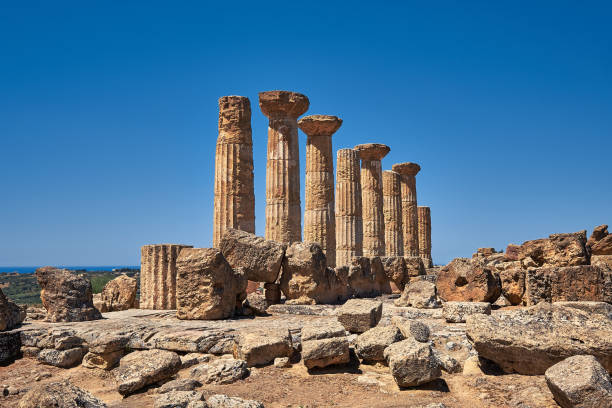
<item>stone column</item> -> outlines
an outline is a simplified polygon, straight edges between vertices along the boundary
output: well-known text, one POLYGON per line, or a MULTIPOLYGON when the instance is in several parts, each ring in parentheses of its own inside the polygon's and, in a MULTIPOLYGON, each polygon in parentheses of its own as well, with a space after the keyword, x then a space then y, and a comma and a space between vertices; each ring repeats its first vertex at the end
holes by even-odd
POLYGON ((156 245, 146 245, 141 248, 140 292, 140 298, 139 307, 142 309, 154 309, 169 310, 176 309, 176 276, 177 272, 176 261, 182 248, 191 248, 192 246, 169 244, 158 244, 156 245))
POLYGON ((418 206, 418 228, 419 252, 424 264, 426 268, 431 268, 433 265, 431 254, 431 216, 430 207, 424 206, 418 206))
POLYGON ((255 233, 255 204, 253 174, 253 164, 251 118, 251 111, 249 99, 241 96, 224 96, 219 99, 219 121, 218 126, 219 132, 216 146, 213 225, 213 247, 218 248, 223 235, 228 228, 232 228, 255 233))
POLYGON ((361 160, 362 215, 363 221, 363 253, 365 257, 385 256, 385 233, 383 207, 383 198, 382 171, 381 160, 389 153, 390 149, 387 145, 373 143, 357 145, 354 149, 358 152, 361 160))
POLYGON ((401 175, 402 220, 403 228, 404 250, 404 256, 419 256, 418 233, 417 193, 416 190, 416 175, 420 170, 420 166, 415 163, 407 162, 393 165, 391 169, 401 175))
POLYGON ((339 149, 337 153, 336 188, 335 206, 336 228, 336 267, 350 265, 354 258, 363 256, 363 235, 360 166, 358 152, 352 149, 339 149))
POLYGON ((305 95, 286 91, 269 91, 259 93, 259 104, 262 111, 269 119, 266 176, 266 216, 265 239, 286 243, 301 241, 301 215, 300 192, 299 153, 297 118, 309 108, 309 100, 305 95))
POLYGON ((385 233, 385 254, 389 257, 401 257, 404 253, 403 241, 402 218, 401 185, 401 175, 393 171, 388 170, 383 172, 383 206, 385 233))
POLYGON ((306 154, 305 195, 304 230, 304 241, 319 243, 326 255, 327 265, 331 267, 335 267, 336 250, 334 204, 334 185, 332 143, 332 136, 342 124, 342 120, 335 116, 321 115, 313 115, 302 118, 298 123, 300 129, 307 135, 306 154))

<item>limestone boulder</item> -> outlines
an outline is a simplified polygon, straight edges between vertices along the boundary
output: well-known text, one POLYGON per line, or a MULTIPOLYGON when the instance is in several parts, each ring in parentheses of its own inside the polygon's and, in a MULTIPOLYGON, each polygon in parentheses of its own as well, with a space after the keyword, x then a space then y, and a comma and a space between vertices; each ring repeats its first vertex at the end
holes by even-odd
POLYGON ((388 294, 392 293, 391 280, 387 277, 386 272, 380 257, 371 257, 370 260, 370 264, 371 272, 374 278, 375 282, 375 287, 377 292, 383 294, 388 294))
POLYGON ((219 248, 225 258, 233 269, 242 269, 249 281, 273 283, 278 279, 286 249, 285 245, 280 243, 262 238, 247 232, 229 228, 225 233, 219 245, 219 248))
POLYGON ((94 320, 102 318, 101 313, 94 307, 91 283, 85 278, 75 274, 70 271, 49 267, 44 267, 36 270, 36 276, 41 289, 41 297, 42 303, 47 311, 46 320, 52 322, 72 322, 94 320))
POLYGON ((243 304, 243 308, 249 308, 253 314, 257 316, 263 316, 267 315, 267 308, 272 304, 267 300, 265 296, 256 292, 248 294, 243 304))
POLYGON ((388 326, 380 326, 374 327, 359 335, 357 338, 355 345, 356 355, 365 362, 376 362, 385 361, 384 352, 385 349, 392 344, 404 339, 404 337, 398 328, 393 325, 388 326))
POLYGON ((578 407, 587 408, 612 407, 612 383, 609 375, 600 363, 592 355, 577 355, 568 358, 548 368, 545 373, 546 382, 555 400, 562 408, 574 408, 578 407))
POLYGON ((590 251, 591 255, 612 255, 612 234, 609 234, 608 229, 608 225, 601 225, 596 227, 593 232, 587 243, 587 247, 590 251))
POLYGON ((612 371, 612 321, 606 316, 594 314, 573 308, 543 302, 535 306, 519 309, 499 311, 494 315, 474 314, 466 318, 466 333, 469 340, 479 355, 498 364, 505 372, 529 375, 541 375, 550 367, 568 357, 583 354, 593 355, 604 367, 608 372, 612 371))
POLYGON ((391 323, 400 330, 401 333, 404 338, 409 338, 411 337, 420 342, 429 342, 430 331, 429 327, 424 323, 420 321, 416 320, 408 319, 402 316, 393 316, 391 319, 391 323))
POLYGON ((5 365, 11 362, 19 357, 20 351, 22 345, 20 333, 16 332, 0 332, 0 364, 5 365))
POLYGON ((438 272, 436 284, 438 295, 442 300, 447 301, 486 302, 493 302, 498 298, 501 293, 501 284, 498 275, 494 273, 491 269, 484 267, 476 261, 465 258, 456 258, 438 272))
POLYGON ((598 314, 607 317, 612 320, 612 304, 606 302, 586 301, 562 301, 560 302, 555 302, 555 306, 574 308, 593 314, 598 314))
POLYGON ((177 270, 176 295, 177 303, 177 318, 188 320, 212 320, 223 319, 233 316, 237 305, 241 304, 246 297, 246 290, 247 280, 242 270, 233 270, 220 251, 214 248, 183 248, 176 262, 177 270))
POLYGON ((105 308, 107 312, 126 310, 135 307, 137 288, 137 282, 135 278, 128 277, 127 275, 122 275, 108 282, 104 287, 101 293, 100 300, 105 303, 105 308))
POLYGON ((281 289, 290 304, 299 304, 334 303, 346 299, 347 295, 346 285, 337 276, 334 270, 326 267, 326 259, 320 244, 304 242, 295 242, 289 246, 286 252, 286 257, 281 276, 280 283, 281 289))
POLYGON ((352 260, 351 265, 348 265, 348 274, 347 272, 348 285, 352 294, 356 297, 374 297, 381 294, 380 289, 379 280, 375 274, 377 271, 372 269, 371 260, 365 257, 357 257, 352 260))
POLYGON ((381 262, 383 269, 383 271, 388 281, 393 282, 397 288, 401 291, 403 290, 409 280, 409 276, 407 271, 405 257, 381 257, 381 262))
POLYGON ((348 339, 344 336, 340 337, 335 337, 303 341, 302 346, 302 359, 305 366, 309 369, 317 367, 326 367, 332 365, 345 364, 350 361, 350 352, 348 339))
POLYGON ((205 408, 207 404, 203 403, 204 397, 201 392, 193 391, 183 391, 175 390, 160 394, 160 395, 155 398, 153 408, 185 408, 200 407, 205 408), (201 405, 194 405, 199 402, 201 405))
POLYGON ((20 307, 15 303, 9 300, 0 289, 0 331, 10 330, 20 325, 22 321, 26 318, 26 311, 20 307))
POLYGON ((396 306, 403 307, 411 306, 416 308, 425 309, 440 308, 441 304, 440 300, 438 299, 436 285, 431 282, 423 280, 412 281, 408 286, 406 286, 399 299, 395 299, 394 303, 396 306))
POLYGON ((106 404, 96 398, 87 391, 72 384, 67 380, 60 382, 51 382, 34 385, 20 400, 18 406, 20 408, 107 408, 106 404))
POLYGON ((302 342, 310 340, 317 340, 336 337, 346 337, 345 327, 336 320, 330 320, 332 321, 317 322, 304 325, 301 330, 301 340, 302 342))
POLYGON ((417 386, 435 380, 441 376, 441 371, 440 364, 430 345, 426 343, 421 343, 412 338, 411 338, 392 344, 384 350, 384 355, 392 375, 399 387, 404 387, 417 386))
POLYGON ((180 378, 178 379, 172 380, 165 383, 156 391, 159 393, 165 393, 173 391, 192 391, 203 385, 199 381, 189 378, 180 378))
POLYGON ((179 357, 175 352, 164 350, 150 349, 152 350, 138 351, 132 352, 121 359, 118 367, 113 370, 118 386, 118 392, 122 395, 130 394, 152 384, 168 379, 177 373, 181 367, 181 362, 179 357))
POLYGON ((582 265, 586 265, 590 262, 586 246, 586 230, 574 233, 553 234, 546 238, 528 241, 521 245, 518 252, 518 260, 525 265, 528 265, 526 261, 534 263, 533 267, 560 267, 582 265))
POLYGON ((382 316, 382 302, 374 300, 358 299, 349 299, 346 303, 337 310, 336 315, 339 322, 344 326, 346 330, 352 333, 362 333, 377 325, 382 316))
POLYGON ((482 314, 491 315, 491 304, 487 302, 445 302, 443 306, 443 316, 447 322, 454 323, 461 323, 466 321, 467 316, 475 314, 482 314))
POLYGON ((95 308, 101 313, 106 313, 109 311, 105 302, 102 300, 101 293, 96 293, 98 294, 93 294, 93 303, 95 308))
POLYGON ((418 256, 405 256, 404 259, 406 267, 406 276, 409 278, 418 276, 425 275, 426 269, 422 258, 418 256))
POLYGON ((230 384, 240 380, 248 376, 249 372, 246 361, 244 360, 229 358, 222 358, 206 363, 197 365, 191 368, 189 373, 190 377, 195 379, 204 384, 230 384))
POLYGON ((110 370, 116 366, 124 355, 124 351, 114 351, 110 352, 101 354, 89 352, 83 357, 82 363, 83 367, 92 368, 96 368, 104 370, 110 370))
POLYGON ((231 397, 224 395, 217 394, 209 397, 207 401, 208 408, 264 408, 264 406, 261 402, 253 400, 248 400, 236 397, 231 397))
POLYGON ((51 365, 56 367, 67 368, 73 367, 81 363, 88 349, 81 347, 76 347, 69 349, 62 350, 50 349, 45 349, 38 353, 37 360, 44 364, 51 365))
POLYGON ((501 270, 499 273, 502 291, 503 296, 513 305, 518 305, 522 302, 525 289, 525 278, 526 274, 525 270, 518 268, 501 270))
POLYGON ((542 301, 552 302, 565 301, 602 301, 612 303, 612 268, 598 265, 579 265, 581 266, 559 267, 529 269, 526 274, 526 289, 524 299, 527 305, 534 305, 542 301))
POLYGON ((592 255, 591 258, 591 265, 603 267, 607 267, 611 269, 612 269, 612 255, 592 255))
POLYGON ((245 332, 238 337, 233 353, 234 358, 246 361, 248 367, 264 365, 271 363, 278 357, 289 357, 292 353, 292 343, 291 336, 288 329, 280 329, 276 330, 254 331, 245 332))

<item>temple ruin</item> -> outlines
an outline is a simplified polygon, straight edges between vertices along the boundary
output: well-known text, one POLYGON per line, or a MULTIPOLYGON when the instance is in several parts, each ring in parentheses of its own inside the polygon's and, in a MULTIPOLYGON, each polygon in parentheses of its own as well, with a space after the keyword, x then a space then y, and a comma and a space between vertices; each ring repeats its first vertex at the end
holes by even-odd
POLYGON ((383 206, 385 233, 385 255, 391 257, 400 257, 404 255, 402 218, 401 183, 401 175, 393 171, 388 170, 383 172, 383 206))
POLYGON ((192 246, 171 244, 158 244, 156 245, 146 245, 141 248, 140 296, 140 308, 145 309, 158 309, 163 310, 176 309, 176 283, 177 269, 176 262, 182 248, 190 248, 192 246))
POLYGON ((430 207, 424 206, 418 206, 418 227, 419 249, 420 256, 423 260, 425 267, 429 268, 433 266, 433 263, 431 255, 431 214, 430 207))
POLYGON ((421 168, 417 163, 405 162, 406 163, 394 164, 392 170, 400 174, 401 178, 402 223, 403 227, 404 252, 404 256, 419 256, 418 227, 417 199, 416 182, 416 176, 421 168))
POLYGON ((349 265, 355 258, 363 255, 363 236, 362 201, 359 156, 357 151, 350 149, 338 149, 337 154, 336 187, 336 202, 335 206, 336 226, 336 266, 349 265))

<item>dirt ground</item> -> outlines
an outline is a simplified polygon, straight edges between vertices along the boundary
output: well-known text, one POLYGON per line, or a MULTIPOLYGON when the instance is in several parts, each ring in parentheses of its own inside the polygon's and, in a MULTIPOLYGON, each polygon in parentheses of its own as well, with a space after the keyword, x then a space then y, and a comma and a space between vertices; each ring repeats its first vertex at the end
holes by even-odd
MULTIPOLYGON (((297 363, 290 368, 277 368, 273 366, 252 369, 249 378, 230 385, 205 385, 199 389, 209 396, 217 393, 262 401, 267 408, 290 407, 294 408, 335 407, 423 407, 430 403, 444 403, 448 408, 461 407, 477 408, 486 407, 543 408, 556 406, 542 376, 500 375, 487 375, 483 373, 475 375, 447 374, 433 383, 412 389, 398 389, 386 366, 358 365, 354 363, 343 367, 315 370, 309 373, 301 363, 297 363)), ((0 407, 15 408, 22 394, 38 382, 34 379, 42 373, 50 373, 50 377, 38 380, 43 382, 69 378, 72 383, 87 390, 113 408, 151 408, 156 395, 153 387, 125 398, 116 392, 116 383, 111 372, 87 369, 81 366, 66 370, 41 364, 33 359, 23 358, 6 367, 0 367, 0 384, 15 387, 21 390, 20 394, 0 397, 0 407)), ((185 369, 178 373, 178 377, 187 377, 189 369, 185 369)))

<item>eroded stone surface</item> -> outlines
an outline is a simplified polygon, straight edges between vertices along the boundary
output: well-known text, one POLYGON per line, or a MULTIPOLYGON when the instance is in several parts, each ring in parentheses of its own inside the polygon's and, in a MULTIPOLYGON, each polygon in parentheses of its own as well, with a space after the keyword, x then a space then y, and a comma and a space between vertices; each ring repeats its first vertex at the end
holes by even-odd
POLYGON ((137 280, 126 275, 122 275, 106 283, 102 291, 100 298, 105 305, 105 311, 117 311, 129 309, 135 307, 136 302, 137 284, 137 280))
POLYGON ((404 249, 404 256, 419 256, 418 225, 417 195, 416 186, 416 176, 421 168, 417 163, 406 162, 392 165, 392 170, 401 175, 402 221, 404 249))
POLYGON ((16 327, 26 318, 26 314, 25 310, 20 307, 16 304, 8 299, 0 288, 0 331, 6 330, 10 330, 16 327))
POLYGON ((176 279, 177 271, 176 262, 180 253, 183 248, 191 248, 191 246, 175 244, 156 244, 141 246, 140 294, 139 307, 144 309, 172 310, 176 309, 176 279))
POLYGON ((108 406, 85 390, 72 384, 67 379, 66 381, 45 383, 36 385, 25 394, 19 402, 19 408, 44 408, 48 407, 67 408, 105 408, 108 406))
POLYGON ((118 384, 118 392, 123 395, 129 394, 149 385, 169 378, 177 373, 181 366, 181 362, 179 356, 174 352, 162 350, 146 350, 132 352, 121 359, 119 367, 114 370, 114 374, 118 384))
POLYGON ((415 386, 435 380, 441 376, 440 364, 430 345, 425 343, 421 343, 412 338, 411 338, 392 344, 384 350, 384 354, 392 374, 398 386, 403 387, 415 386))
POLYGON ((586 248, 586 230, 574 233, 551 234, 548 238, 527 241, 521 245, 518 252, 518 260, 527 267, 531 261, 534 267, 560 267, 567 266, 584 265, 588 264, 588 254, 586 248))
POLYGON ((292 343, 290 334, 287 329, 280 330, 275 330, 259 331, 241 334, 237 339, 233 354, 236 359, 245 360, 248 367, 263 365, 273 362, 276 357, 289 357, 292 353, 292 343))
POLYGON ((484 267, 468 258, 456 258, 438 272, 436 284, 438 296, 445 301, 486 302, 493 302, 498 298, 501 293, 501 284, 499 278, 491 269, 484 267))
POLYGON ((385 361, 384 352, 385 349, 392 344, 404 339, 404 336, 396 326, 391 325, 389 326, 380 326, 374 327, 359 335, 356 340, 355 347, 358 357, 367 362, 385 361))
POLYGON ((336 185, 335 198, 336 234, 336 267, 348 266, 355 257, 363 256, 363 230, 362 207, 362 198, 359 155, 354 149, 338 149, 337 154, 336 185))
POLYGON ((443 315, 447 322, 456 323, 461 323, 466 321, 467 316, 475 314, 482 314, 491 315, 491 304, 487 302, 445 302, 443 305, 443 315))
POLYGON ((382 303, 376 300, 356 299, 349 299, 344 305, 337 310, 337 320, 344 326, 346 330, 352 333, 362 333, 377 325, 381 318, 382 314, 382 303))

